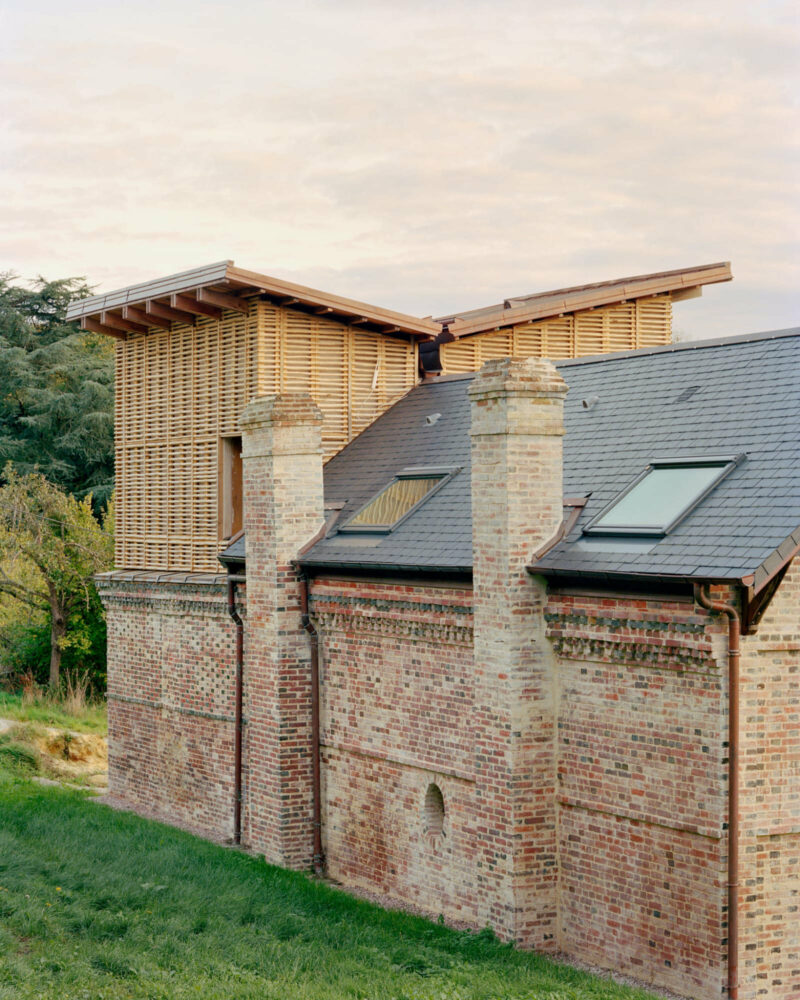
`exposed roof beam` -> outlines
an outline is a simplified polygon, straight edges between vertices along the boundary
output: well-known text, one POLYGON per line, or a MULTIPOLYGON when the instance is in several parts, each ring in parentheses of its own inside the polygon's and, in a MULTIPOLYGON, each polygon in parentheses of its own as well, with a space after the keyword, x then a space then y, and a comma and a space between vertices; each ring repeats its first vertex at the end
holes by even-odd
POLYGON ((127 334, 117 329, 105 325, 91 317, 81 317, 81 328, 88 331, 100 334, 108 335, 121 340, 127 339, 127 334))
POLYGON ((200 302, 195 298, 187 294, 172 293, 170 298, 172 307, 187 312, 208 316, 215 319, 219 319, 222 314, 222 310, 205 302, 200 302))
POLYGON ((170 330, 170 320, 163 318, 154 317, 143 310, 132 306, 122 306, 122 313, 123 318, 132 322, 138 323, 148 328, 160 328, 170 330))
POLYGON ((234 295, 206 288, 198 288, 196 293, 197 303, 204 303, 224 309, 230 309, 245 314, 249 314, 249 306, 246 301, 234 295))
POLYGON ((136 333, 145 333, 149 330, 147 326, 127 320, 111 312, 101 312, 100 321, 103 325, 127 332, 136 333))
POLYGON ((451 332, 457 337, 539 320, 574 312, 669 293, 676 302, 682 297, 691 297, 684 293, 706 284, 730 281, 732 277, 730 263, 724 262, 692 268, 662 272, 574 287, 548 292, 509 298, 502 304, 440 318, 438 322, 447 323, 451 332))
POLYGON ((190 316, 204 315, 218 318, 221 309, 234 308, 244 313, 245 301, 241 292, 268 296, 270 301, 283 306, 299 306, 309 311, 318 310, 317 315, 341 316, 343 322, 362 321, 379 329, 383 326, 398 329, 398 335, 426 340, 434 338, 440 331, 440 326, 428 317, 424 319, 367 304, 235 267, 230 260, 213 264, 79 300, 68 305, 67 319, 78 319, 82 316, 96 316, 105 311, 116 310, 118 315, 124 305, 146 310, 149 316, 179 322, 191 322, 190 316), (146 302, 173 309, 172 314, 148 307, 146 302), (223 295, 233 297, 224 299, 218 297, 223 295), (174 314, 183 309, 183 315, 174 314))
POLYGON ((154 300, 146 300, 145 307, 147 315, 159 319, 183 323, 187 323, 193 325, 197 322, 194 314, 180 310, 154 300))
POLYGON ((689 288, 676 290, 677 291, 672 292, 672 299, 675 303, 689 299, 697 298, 702 296, 702 285, 689 288))

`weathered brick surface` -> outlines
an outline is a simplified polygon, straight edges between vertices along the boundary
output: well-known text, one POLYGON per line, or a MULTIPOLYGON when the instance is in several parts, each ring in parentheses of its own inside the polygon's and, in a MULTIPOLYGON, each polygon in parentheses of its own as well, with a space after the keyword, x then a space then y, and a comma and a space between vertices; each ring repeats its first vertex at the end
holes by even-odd
POLYGON ((233 833, 233 723, 234 633, 226 608, 223 584, 175 584, 105 580, 99 587, 108 614, 109 787, 111 794, 148 811, 159 813, 175 822, 225 838, 233 833))
POLYGON ((634 975, 647 982, 670 988, 683 995, 713 1000, 721 996, 725 975, 723 914, 725 845, 721 838, 700 837, 674 824, 663 826, 602 811, 566 806, 559 810, 560 907, 561 939, 565 951, 581 959, 634 975))
POLYGON ((631 973, 680 993, 712 1000, 720 995, 726 968, 727 676, 726 621, 695 607, 691 601, 645 600, 550 594, 545 614, 549 636, 558 654, 558 770, 560 897, 560 938, 563 949, 578 957, 631 973))
POLYGON ((475 738, 478 808, 481 816, 479 864, 477 875, 480 918, 519 943, 540 948, 555 947, 557 934, 557 863, 556 852, 554 659, 544 636, 542 610, 545 587, 525 571, 533 553, 553 536, 562 520, 562 472, 563 400, 567 387, 553 367, 544 360, 511 361, 507 359, 486 364, 470 385, 473 531, 475 738))
POLYGON ((301 625, 298 577, 292 563, 302 545, 312 538, 323 523, 322 453, 320 435, 323 415, 308 395, 295 394, 259 398, 248 405, 241 418, 243 439, 244 521, 247 533, 247 585, 248 617, 246 637, 247 805, 244 815, 243 841, 264 854, 269 861, 298 869, 311 866, 313 851, 310 704, 310 645, 301 625))
MULTIPOLYGON (((490 922, 502 936, 539 948, 556 948, 704 1000, 717 1000, 724 988, 727 953, 727 620, 684 600, 548 592, 524 567, 536 549, 550 538, 561 520, 560 406, 564 388, 547 364, 508 362, 489 365, 472 386, 475 585, 355 579, 330 575, 311 581, 311 611, 321 637, 323 834, 329 873, 335 878, 479 927, 490 922), (444 812, 442 832, 433 831, 425 798, 432 784, 441 790, 444 812)), ((309 867, 312 853, 309 642, 300 624, 298 579, 291 560, 322 524, 322 486, 318 412, 306 397, 259 400, 244 419, 245 518, 248 532, 245 645, 244 842, 284 866, 309 867)), ((223 585, 106 579, 100 586, 109 617, 110 790, 132 804, 218 836, 231 836, 233 812, 234 629, 226 611, 223 585)), ((756 634, 742 641, 741 999, 800 997, 800 566, 785 577, 756 634)), ((716 587, 714 598, 732 599, 732 592, 716 587)))
POLYGON ((742 638, 741 691, 741 821, 742 825, 740 897, 741 944, 739 957, 742 1000, 761 998, 789 1000, 800 996, 800 560, 795 559, 753 636, 742 638))
POLYGON ((473 749, 472 611, 469 587, 395 585, 323 578, 314 581, 312 606, 322 645, 322 725, 324 793, 324 839, 329 873, 342 882, 371 889, 452 919, 476 921, 476 809, 473 749), (424 803, 430 783, 441 788, 445 810, 443 833, 436 836, 427 829, 424 803))

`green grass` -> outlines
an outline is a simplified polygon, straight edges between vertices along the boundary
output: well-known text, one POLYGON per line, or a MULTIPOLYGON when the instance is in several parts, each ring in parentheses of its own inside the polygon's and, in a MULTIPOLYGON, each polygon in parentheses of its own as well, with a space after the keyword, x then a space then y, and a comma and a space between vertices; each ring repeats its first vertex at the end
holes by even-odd
POLYGON ((385 911, 299 874, 286 872, 242 853, 222 848, 168 827, 88 801, 82 793, 37 786, 0 762, 0 1000, 57 1000, 117 998, 228 1000, 355 1000, 644 1000, 648 996, 500 944, 490 933, 463 933, 402 913, 385 911))
POLYGON ((24 704, 21 695, 0 691, 0 717, 25 722, 35 722, 58 728, 70 729, 75 731, 107 735, 107 711, 105 702, 100 703, 90 702, 80 714, 67 713, 59 704, 46 701, 38 701, 31 704, 24 704))

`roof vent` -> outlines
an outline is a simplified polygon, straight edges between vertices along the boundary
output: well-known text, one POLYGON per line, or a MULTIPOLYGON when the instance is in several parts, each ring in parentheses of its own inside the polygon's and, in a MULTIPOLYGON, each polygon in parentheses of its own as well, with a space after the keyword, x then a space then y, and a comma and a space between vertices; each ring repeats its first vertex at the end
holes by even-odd
POLYGON ((427 415, 425 419, 426 425, 431 426, 435 424, 441 417, 441 413, 437 412, 432 414, 427 415))
POLYGON ((582 400, 582 407, 587 410, 591 410, 599 401, 599 396, 595 395, 587 397, 582 400))
POLYGON ((686 402, 696 394, 702 387, 698 385, 686 387, 683 391, 674 401, 676 403, 686 402))

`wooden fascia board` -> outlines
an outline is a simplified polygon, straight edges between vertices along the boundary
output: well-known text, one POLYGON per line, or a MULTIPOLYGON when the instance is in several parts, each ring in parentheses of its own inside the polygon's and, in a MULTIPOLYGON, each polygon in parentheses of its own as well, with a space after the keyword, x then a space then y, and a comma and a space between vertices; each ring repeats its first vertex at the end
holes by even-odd
MULTIPOLYGON (((184 322, 187 314, 219 317, 221 308, 243 309, 237 296, 231 294, 233 290, 262 292, 282 299, 281 305, 295 303, 320 310, 320 314, 341 316, 344 322, 355 320, 371 324, 384 332, 390 331, 419 339, 432 339, 440 333, 440 324, 429 318, 424 319, 373 306, 239 268, 228 261, 161 279, 72 303, 68 308, 67 318, 74 319, 128 306, 143 308, 150 313, 150 303, 184 311, 184 317, 170 316, 163 313, 158 317, 184 322), (232 299, 235 304, 222 303, 222 296, 232 299)), ((160 315, 153 310, 152 315, 160 315)))
POLYGON ((198 302, 203 303, 223 309, 228 309, 245 314, 249 314, 249 306, 246 300, 226 292, 221 292, 211 288, 202 287, 197 289, 196 296, 198 302))
POLYGON ((157 328, 169 330, 171 325, 171 321, 163 317, 158 317, 145 311, 146 310, 130 306, 122 306, 122 313, 123 318, 142 325, 148 328, 157 328))
POLYGON ((187 312, 210 317, 217 320, 221 319, 222 309, 202 301, 188 293, 172 293, 170 297, 170 304, 172 308, 187 312))
POLYGON ((106 326, 97 320, 90 317, 82 317, 80 323, 82 329, 91 332, 111 336, 117 339, 123 340, 127 339, 127 333, 114 328, 106 326))
POLYGON ((187 313, 180 310, 174 309, 170 306, 153 300, 147 300, 145 304, 146 313, 155 318, 161 320, 171 321, 192 325, 196 325, 196 316, 191 313, 187 313))
POLYGON ((78 319, 82 316, 120 308, 124 305, 136 305, 141 306, 148 300, 167 298, 173 292, 187 292, 203 286, 217 284, 225 280, 227 271, 231 265, 232 261, 222 261, 213 264, 120 289, 105 294, 93 296, 70 303, 66 316, 67 320, 78 319))
POLYGON ((732 280, 730 265, 726 263, 709 267, 688 270, 684 272, 656 275, 640 280, 584 290, 570 294, 544 298, 533 303, 500 310, 470 321, 455 319, 448 323, 449 332, 456 338, 472 334, 556 317, 565 314, 677 291, 696 288, 702 285, 732 280))
POLYGON ((100 315, 100 323, 105 326, 111 327, 125 332, 138 333, 146 333, 148 329, 147 325, 131 321, 112 312, 103 311, 100 315))
POLYGON ((423 319, 369 305, 282 280, 232 267, 228 273, 228 278, 234 283, 243 287, 254 287, 267 294, 296 300, 301 304, 319 308, 329 308, 332 312, 350 319, 356 319, 424 338, 437 336, 441 330, 441 325, 433 320, 423 319))

